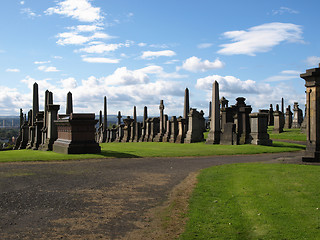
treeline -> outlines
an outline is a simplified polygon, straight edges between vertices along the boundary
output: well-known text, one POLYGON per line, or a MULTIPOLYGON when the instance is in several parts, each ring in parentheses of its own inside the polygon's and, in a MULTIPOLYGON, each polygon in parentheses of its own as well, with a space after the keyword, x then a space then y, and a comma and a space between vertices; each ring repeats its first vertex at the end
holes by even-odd
POLYGON ((12 137, 13 137, 17 138, 19 134, 19 128, 0 128, 0 139, 8 140, 11 141, 12 137))

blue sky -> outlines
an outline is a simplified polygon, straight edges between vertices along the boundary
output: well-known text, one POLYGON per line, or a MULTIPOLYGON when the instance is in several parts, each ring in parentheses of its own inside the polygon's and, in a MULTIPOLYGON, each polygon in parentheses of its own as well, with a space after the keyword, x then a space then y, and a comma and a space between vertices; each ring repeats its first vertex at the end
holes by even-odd
POLYGON ((43 109, 44 91, 48 89, 54 93, 54 103, 61 105, 61 113, 65 112, 66 93, 70 90, 73 94, 75 112, 98 112, 103 108, 103 96, 108 97, 108 114, 115 114, 120 110, 125 115, 132 115, 133 105, 137 106, 138 115, 143 115, 143 106, 148 106, 149 114, 158 115, 160 99, 164 100, 166 114, 179 116, 183 114, 183 100, 184 90, 187 86, 190 91, 190 106, 208 112, 208 103, 211 98, 211 87, 214 80, 220 83, 220 97, 224 96, 234 105, 236 97, 243 96, 248 104, 252 105, 255 111, 260 108, 268 108, 270 104, 280 103, 282 96, 287 106, 297 100, 303 109, 305 98, 304 80, 298 76, 309 68, 317 67, 320 61, 320 45, 318 29, 320 3, 316 1, 249 1, 177 0, 173 1, 135 0, 40 0, 1 1, 0 14, 2 35, 0 41, 0 115, 17 115, 21 107, 26 113, 32 106, 32 84, 36 81, 39 85, 41 109, 43 109))

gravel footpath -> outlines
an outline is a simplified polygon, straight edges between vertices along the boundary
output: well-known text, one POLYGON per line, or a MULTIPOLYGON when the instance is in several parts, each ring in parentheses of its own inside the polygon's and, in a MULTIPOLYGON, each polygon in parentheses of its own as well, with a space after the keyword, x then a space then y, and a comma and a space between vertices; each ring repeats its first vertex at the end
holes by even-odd
POLYGON ((0 163, 0 239, 122 239, 133 231, 138 229, 147 224, 146 212, 153 208, 158 207, 166 201, 171 190, 185 179, 189 174, 210 166, 224 164, 250 162, 287 163, 301 163, 302 152, 288 153, 228 156, 200 157, 170 158, 97 159, 91 160, 50 162, 0 163))

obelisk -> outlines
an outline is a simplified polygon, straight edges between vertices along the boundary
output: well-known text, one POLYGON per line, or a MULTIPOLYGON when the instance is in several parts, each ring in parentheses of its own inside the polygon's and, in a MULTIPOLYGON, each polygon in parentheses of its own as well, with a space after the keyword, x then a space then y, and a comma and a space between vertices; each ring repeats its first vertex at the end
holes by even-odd
POLYGON ((71 115, 69 114, 73 113, 73 106, 72 97, 72 93, 70 92, 68 92, 67 97, 66 111, 66 115, 71 115))
POLYGON ((219 85, 217 81, 216 80, 213 84, 212 91, 212 105, 211 116, 210 129, 206 142, 206 144, 219 144, 220 142, 220 135, 221 131, 220 124, 220 109, 219 90, 219 85))

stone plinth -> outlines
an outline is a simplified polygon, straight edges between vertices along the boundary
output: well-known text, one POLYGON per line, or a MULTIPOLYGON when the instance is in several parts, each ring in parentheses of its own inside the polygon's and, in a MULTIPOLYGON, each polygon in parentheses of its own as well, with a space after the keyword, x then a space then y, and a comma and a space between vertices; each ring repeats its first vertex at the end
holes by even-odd
POLYGON ((221 134, 220 140, 220 144, 225 145, 237 145, 237 141, 236 126, 235 124, 231 122, 228 122, 224 124, 223 132, 221 134))
POLYGON ((55 122, 57 120, 58 112, 60 108, 60 105, 56 105, 51 104, 47 105, 47 121, 46 138, 43 144, 40 146, 41 150, 46 151, 53 150, 53 145, 55 141, 56 141, 58 137, 57 130, 55 122))
POLYGON ((274 118, 273 113, 274 113, 272 104, 270 104, 270 106, 268 116, 268 125, 270 126, 274 126, 274 118))
POLYGON ((307 132, 306 130, 307 136, 307 144, 306 148, 305 155, 301 160, 310 162, 320 162, 320 65, 319 68, 309 69, 304 73, 299 76, 305 80, 306 92, 306 114, 307 132))
POLYGON ((284 128, 289 129, 292 127, 292 115, 293 115, 291 111, 290 106, 288 106, 287 110, 286 108, 285 119, 285 123, 284 128))
POLYGON ((250 116, 251 130, 251 134, 252 139, 251 143, 257 145, 266 145, 271 146, 272 144, 272 140, 269 139, 269 134, 267 133, 268 123, 268 113, 253 113, 248 116, 250 116))
POLYGON ((148 140, 148 142, 153 142, 155 138, 159 132, 160 128, 160 118, 156 117, 150 119, 150 132, 148 140))
POLYGON ((131 131, 131 124, 134 120, 129 117, 131 116, 127 116, 127 118, 123 120, 123 121, 125 125, 123 129, 123 137, 121 142, 128 142, 130 141, 131 131))
POLYGON ((179 117, 177 120, 178 126, 178 135, 177 135, 175 143, 184 143, 185 135, 185 124, 186 120, 183 118, 179 117))
MULTIPOLYGON (((277 107, 277 109, 278 110, 274 111, 273 116, 274 114, 274 126, 273 133, 275 133, 279 134, 279 133, 283 132, 283 127, 281 123, 281 120, 282 112, 279 111, 277 107)), ((278 105, 276 106, 278 107, 278 105)))
POLYGON ((99 145, 95 140, 95 126, 97 122, 95 119, 95 114, 83 114, 71 113, 70 116, 63 119, 55 120, 54 122, 57 128, 58 138, 53 145, 53 151, 55 152, 67 154, 75 154, 96 153, 100 153, 101 149, 99 145))
POLYGON ((32 148, 33 150, 37 150, 39 147, 41 143, 41 139, 42 135, 41 129, 43 128, 43 122, 44 112, 42 111, 40 112, 38 112, 36 116, 35 127, 35 132, 34 143, 32 148))
POLYGON ((169 141, 171 143, 175 143, 178 133, 178 125, 177 121, 176 116, 172 116, 169 122, 170 122, 171 127, 171 131, 169 141))
POLYGON ((299 107, 298 102, 294 102, 293 112, 293 117, 292 128, 300 128, 303 121, 303 115, 302 111, 299 107))

